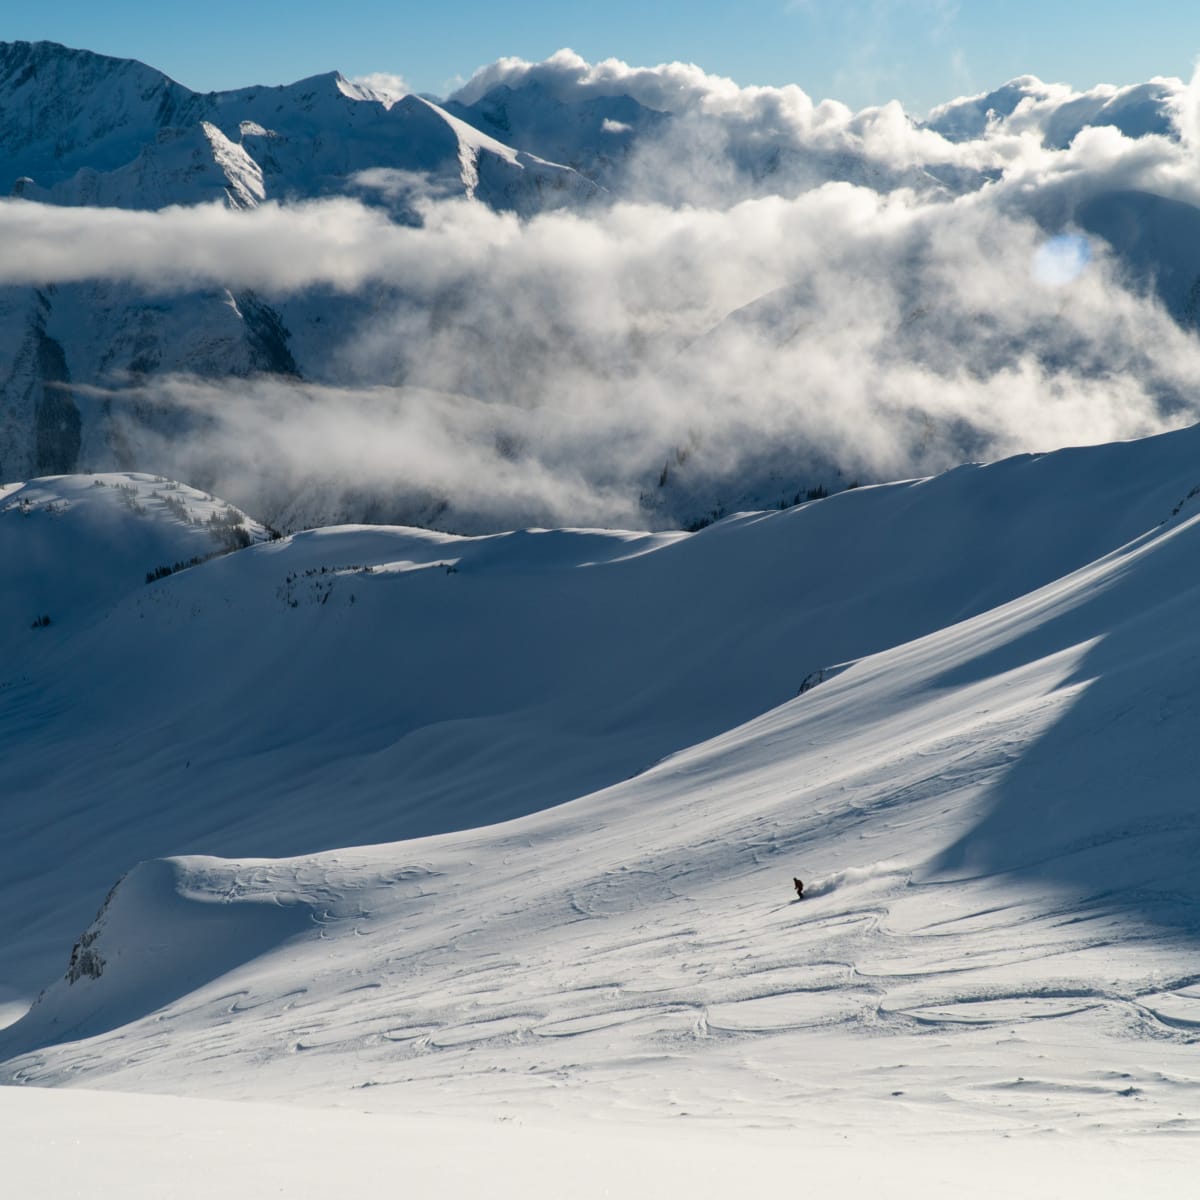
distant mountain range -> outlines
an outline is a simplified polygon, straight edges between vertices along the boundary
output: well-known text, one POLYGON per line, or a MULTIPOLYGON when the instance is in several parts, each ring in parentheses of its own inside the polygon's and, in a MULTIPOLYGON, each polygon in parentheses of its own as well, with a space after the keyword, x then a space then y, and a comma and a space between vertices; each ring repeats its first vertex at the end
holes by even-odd
POLYGON ((239 208, 269 199, 286 200, 352 192, 355 173, 381 166, 423 173, 444 189, 478 197, 494 207, 529 212, 569 199, 579 202, 598 190, 576 172, 500 143, 429 101, 414 95, 391 101, 332 72, 282 87, 253 87, 225 93, 194 93, 146 65, 44 43, 8 43, 0 47, 1 170, 24 197, 57 203, 152 208, 222 199, 239 208))
MULTIPOLYGON (((726 207, 751 197, 792 196, 834 182, 934 205, 996 193, 999 206, 1052 232, 1072 225, 1105 239, 1141 289, 1155 288, 1178 323, 1194 324, 1200 276, 1200 210, 1188 200, 1120 177, 1071 183, 1066 172, 1008 189, 1015 147, 1032 142, 1064 152, 1085 131, 1177 142, 1182 84, 1168 80, 1077 95, 1024 76, 991 93, 951 102, 918 123, 892 108, 856 114, 828 102, 814 107, 798 90, 721 92, 695 73, 590 71, 561 54, 543 64, 496 63, 443 103, 415 95, 394 98, 332 72, 285 86, 197 94, 146 65, 44 42, 0 44, 0 186, 26 202, 142 211, 214 203, 236 210, 344 199, 367 205, 400 225, 421 226, 432 203, 468 200, 523 221, 560 209, 590 219, 625 201, 670 208, 726 207)), ((401 277, 368 289, 279 291, 215 286, 150 291, 123 279, 0 288, 0 479, 84 470, 183 469, 161 461, 162 447, 196 439, 204 420, 155 396, 155 380, 182 377, 216 380, 255 377, 374 387, 428 382, 419 367, 424 345, 452 331, 450 358, 472 369, 455 371, 450 391, 529 407, 529 380, 557 395, 548 356, 566 354, 606 377, 686 353, 695 377, 712 376, 705 356, 720 356, 730 328, 648 320, 608 366, 577 345, 591 330, 511 329, 511 339, 464 310, 462 291, 416 295, 401 277), (401 309, 411 315, 395 338, 394 368, 363 367, 354 357, 371 322, 401 309)), ((841 487, 863 472, 814 439, 794 434, 729 464, 703 466, 683 425, 646 450, 639 508, 656 524, 696 524, 743 504, 788 504, 810 487, 841 487)), ((399 479, 382 491, 289 484, 233 497, 283 527, 371 517, 465 529, 489 527, 487 512, 399 479)), ((781 291, 765 282, 758 303, 733 318, 737 329, 755 325, 760 357, 804 324, 803 282, 781 291)), ((912 311, 925 314, 898 342, 929 337, 928 297, 915 296, 912 311)), ((188 465, 201 487, 219 482, 217 467, 194 455, 188 465)))

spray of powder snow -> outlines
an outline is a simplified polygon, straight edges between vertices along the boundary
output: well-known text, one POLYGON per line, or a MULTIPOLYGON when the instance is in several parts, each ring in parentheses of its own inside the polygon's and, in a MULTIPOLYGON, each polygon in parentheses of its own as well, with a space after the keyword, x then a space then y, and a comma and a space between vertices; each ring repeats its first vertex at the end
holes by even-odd
POLYGON ((804 895, 805 899, 825 895, 846 887, 853 887, 873 880, 894 877, 908 877, 911 873, 912 867, 895 861, 885 860, 859 867, 850 867, 804 882, 804 895))

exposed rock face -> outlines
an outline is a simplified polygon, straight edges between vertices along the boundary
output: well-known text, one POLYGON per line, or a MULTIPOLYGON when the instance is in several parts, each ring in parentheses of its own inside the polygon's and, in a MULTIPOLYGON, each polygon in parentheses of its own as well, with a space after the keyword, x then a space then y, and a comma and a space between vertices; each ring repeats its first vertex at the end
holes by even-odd
POLYGON ((93 922, 73 946, 65 978, 68 984, 72 985, 83 979, 98 979, 102 976, 106 963, 96 946, 105 923, 106 915, 122 881, 123 876, 110 889, 93 922))
POLYGON ((36 346, 37 376, 32 385, 38 393, 35 403, 35 465, 39 474, 63 474, 72 472, 77 464, 81 438, 81 417, 69 390, 70 376, 63 348, 59 342, 47 334, 43 326, 35 324, 32 333, 36 346))
POLYGON ((97 979, 102 975, 105 962, 93 945, 99 934, 99 929, 92 928, 83 934, 72 950, 68 970, 65 977, 71 985, 83 978, 97 979))

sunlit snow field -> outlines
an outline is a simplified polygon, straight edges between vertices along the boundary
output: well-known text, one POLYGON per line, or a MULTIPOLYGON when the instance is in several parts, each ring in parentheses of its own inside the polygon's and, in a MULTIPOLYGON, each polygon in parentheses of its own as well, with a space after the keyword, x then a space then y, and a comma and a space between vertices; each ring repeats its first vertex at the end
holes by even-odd
POLYGON ((1030 1195, 1116 1194, 1148 1179, 1181 1188, 1197 1123, 1196 742, 1197 430, 962 469, 934 479, 858 490, 780 513, 741 515, 690 536, 536 531, 476 539, 358 526, 263 542, 146 584, 144 575, 200 541, 219 501, 185 489, 183 517, 153 476, 60 477, 4 491, 0 540, 23 585, 5 592, 52 623, 9 620, 0 727, 0 786, 15 836, 0 841, 1 949, 9 1017, 44 993, 0 1038, 6 1082, 68 1092, 0 1092, 5 1159, 27 1195, 200 1195, 226 1177, 253 1191, 317 1195, 402 1174, 418 1191, 512 1195, 703 1194, 798 1184, 925 1195, 1030 1195), (161 1102, 112 1092, 190 1096, 161 1102))

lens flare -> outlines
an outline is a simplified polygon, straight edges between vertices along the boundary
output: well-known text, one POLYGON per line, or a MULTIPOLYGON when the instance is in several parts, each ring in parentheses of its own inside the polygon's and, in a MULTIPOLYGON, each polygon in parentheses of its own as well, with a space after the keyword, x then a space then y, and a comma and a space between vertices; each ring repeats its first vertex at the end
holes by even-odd
POLYGON ((1080 234, 1066 233, 1048 239, 1035 251, 1032 267, 1033 276, 1038 283, 1050 287, 1062 287, 1075 281, 1091 261, 1092 254, 1089 240, 1080 234))

